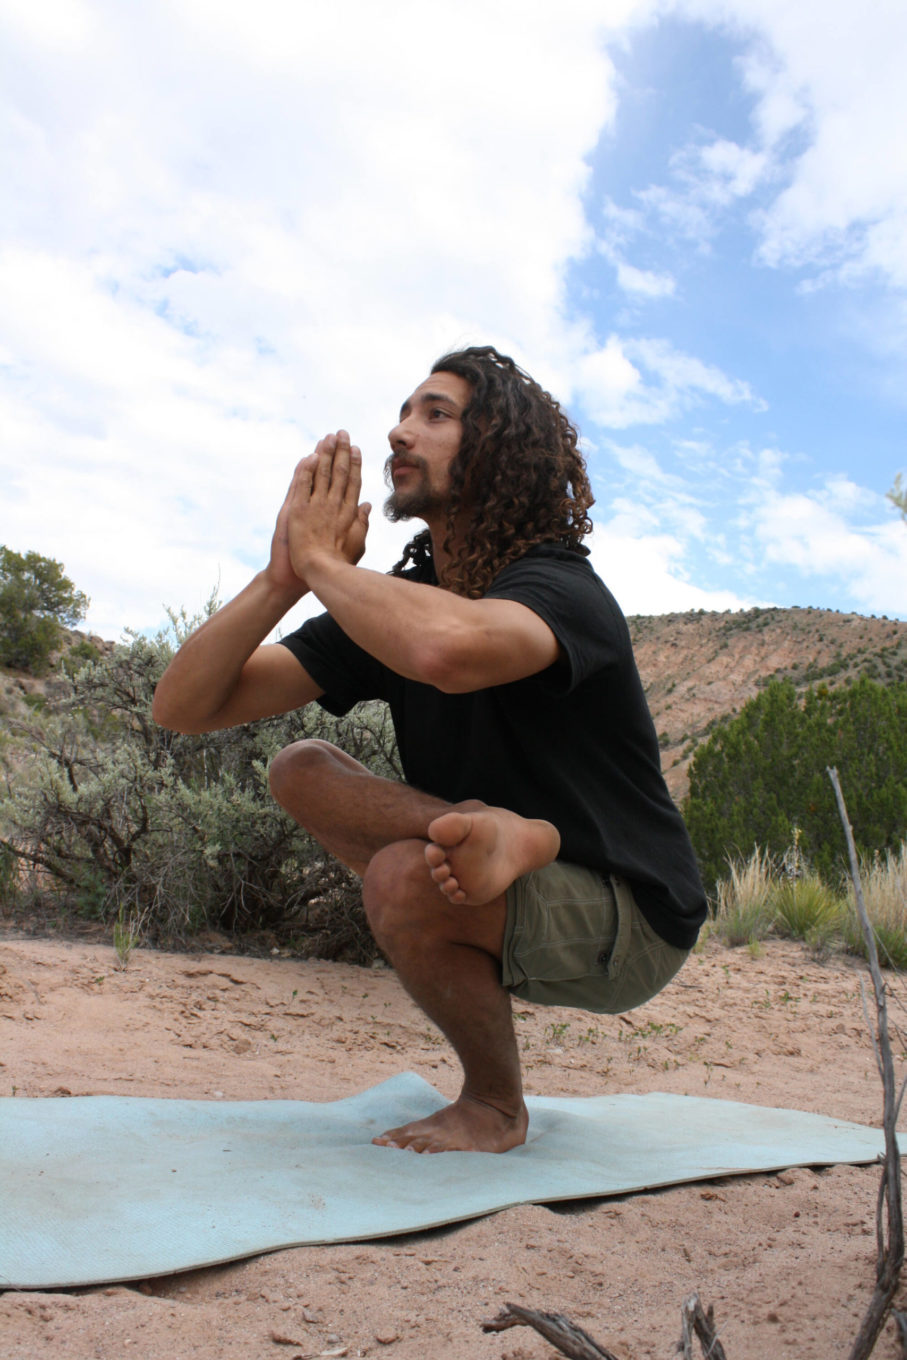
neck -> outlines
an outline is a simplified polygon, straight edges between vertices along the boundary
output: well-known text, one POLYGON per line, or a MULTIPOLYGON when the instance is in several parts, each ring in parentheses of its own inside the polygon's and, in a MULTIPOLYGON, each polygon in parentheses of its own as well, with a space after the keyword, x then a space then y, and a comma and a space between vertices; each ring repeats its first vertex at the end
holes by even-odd
MULTIPOLYGON (((448 528, 446 516, 433 516, 425 520, 431 537, 433 562, 439 583, 444 587, 444 575, 452 559, 452 552, 445 550, 444 544, 448 536, 448 528)), ((452 537, 451 545, 455 550, 459 545, 459 535, 456 531, 452 537)))

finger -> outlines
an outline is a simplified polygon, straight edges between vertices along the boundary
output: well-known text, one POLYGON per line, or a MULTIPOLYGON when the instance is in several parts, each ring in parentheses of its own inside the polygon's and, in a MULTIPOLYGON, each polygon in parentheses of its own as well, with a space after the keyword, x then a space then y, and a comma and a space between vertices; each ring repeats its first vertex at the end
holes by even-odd
POLYGON ((351 522, 357 516, 362 483, 362 458, 361 451, 358 446, 350 446, 348 472, 343 504, 345 512, 349 515, 351 522))
POLYGON ((336 435, 330 434, 320 440, 316 446, 315 455, 316 461, 313 485, 313 489, 319 493, 327 494, 330 490, 332 478, 332 471, 337 439, 336 435))
POLYGON ((336 436, 336 445, 332 471, 331 490, 338 506, 345 505, 348 497, 352 456, 349 433, 345 430, 339 429, 336 436))
POLYGON ((288 504, 298 495, 307 501, 310 497, 315 474, 318 464, 318 453, 305 456, 296 466, 287 499, 288 504))

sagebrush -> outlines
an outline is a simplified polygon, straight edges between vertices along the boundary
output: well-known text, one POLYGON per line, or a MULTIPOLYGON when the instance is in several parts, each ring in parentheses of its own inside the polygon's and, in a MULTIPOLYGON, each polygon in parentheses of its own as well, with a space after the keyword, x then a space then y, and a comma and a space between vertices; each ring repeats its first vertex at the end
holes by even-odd
POLYGON ((391 722, 384 705, 361 705, 344 719, 333 719, 317 705, 276 719, 203 735, 181 736, 155 725, 150 714, 154 685, 192 621, 174 616, 172 630, 153 639, 137 637, 68 677, 63 698, 11 725, 12 740, 3 751, 4 788, 0 797, 0 871, 8 900, 14 893, 35 901, 51 897, 59 908, 106 923, 133 921, 149 943, 180 942, 205 927, 232 932, 278 931, 301 950, 363 961, 375 952, 361 909, 358 879, 334 861, 276 805, 268 789, 267 770, 273 754, 296 738, 317 736, 338 744, 378 775, 401 777, 391 722))

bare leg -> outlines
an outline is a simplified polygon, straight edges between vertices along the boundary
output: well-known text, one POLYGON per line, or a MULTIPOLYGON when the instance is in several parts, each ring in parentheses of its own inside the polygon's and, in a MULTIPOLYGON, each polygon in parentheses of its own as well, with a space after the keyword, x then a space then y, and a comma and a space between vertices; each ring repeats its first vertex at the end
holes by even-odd
POLYGON ((270 769, 271 792, 282 807, 340 861, 362 877, 374 854, 389 844, 414 837, 428 839, 427 828, 432 819, 449 810, 451 805, 404 784, 376 776, 349 755, 327 742, 315 739, 297 742, 281 751, 273 760, 270 769))
POLYGON ((457 1101, 429 1118, 384 1133, 376 1142, 423 1152, 462 1149, 503 1151, 525 1141, 527 1120, 509 995, 499 980, 506 915, 505 890, 516 877, 555 858, 560 840, 554 828, 472 800, 452 806, 408 786, 376 777, 350 757, 325 742, 307 740, 285 749, 271 765, 271 790, 283 807, 341 861, 363 876, 363 898, 374 935, 391 960, 409 994, 450 1040, 464 1068, 464 1085, 457 1101))
POLYGON ((509 994, 500 983, 500 960, 506 917, 504 897, 476 908, 446 905, 438 896, 425 864, 422 840, 394 844, 374 857, 365 877, 363 898, 374 934, 391 959, 404 986, 417 1003, 448 1037, 464 1068, 463 1086, 458 1100, 433 1115, 389 1131, 373 1140, 378 1144, 421 1152, 468 1150, 502 1152, 525 1141, 528 1118, 522 1096, 521 1074, 509 994))

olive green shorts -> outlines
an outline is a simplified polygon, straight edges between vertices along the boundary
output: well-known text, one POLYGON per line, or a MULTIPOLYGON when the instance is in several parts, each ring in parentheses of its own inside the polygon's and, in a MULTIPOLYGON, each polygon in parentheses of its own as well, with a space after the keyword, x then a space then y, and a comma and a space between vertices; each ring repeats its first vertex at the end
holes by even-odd
POLYGON ((606 877, 578 865, 556 861, 515 881, 507 891, 507 918, 502 963, 502 984, 519 998, 536 1004, 565 1006, 600 1013, 622 1013, 644 1004, 661 990, 679 970, 690 951, 671 946, 654 931, 638 908, 628 884, 616 876, 606 877))

